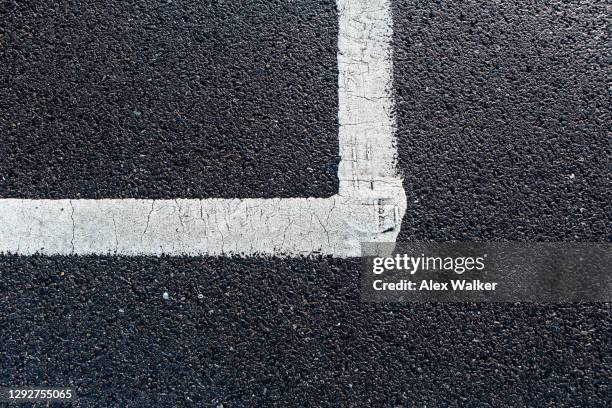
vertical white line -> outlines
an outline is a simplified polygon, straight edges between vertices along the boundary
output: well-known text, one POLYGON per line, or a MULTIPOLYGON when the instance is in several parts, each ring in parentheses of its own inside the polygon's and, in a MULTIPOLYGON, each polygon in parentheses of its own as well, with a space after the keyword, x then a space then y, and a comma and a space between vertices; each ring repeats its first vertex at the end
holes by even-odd
POLYGON ((396 179, 395 123, 393 113, 392 76, 392 21, 389 0, 338 0, 339 22, 338 56, 339 78, 339 139, 342 158, 354 157, 352 160, 342 160, 339 167, 340 194, 354 194, 353 190, 371 188, 367 183, 355 183, 355 181, 369 181, 373 179, 379 183, 388 178, 396 179))

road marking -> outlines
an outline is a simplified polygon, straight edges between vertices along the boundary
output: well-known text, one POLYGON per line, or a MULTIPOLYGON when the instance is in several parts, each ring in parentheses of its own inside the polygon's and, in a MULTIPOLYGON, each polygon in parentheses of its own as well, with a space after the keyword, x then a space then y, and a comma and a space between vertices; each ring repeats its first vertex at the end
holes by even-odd
POLYGON ((360 242, 395 242, 406 207, 405 192, 396 168, 395 126, 391 86, 392 74, 392 24, 389 0, 337 0, 339 15, 338 61, 339 77, 339 147, 341 159, 338 172, 339 193, 329 198, 239 199, 196 199, 156 200, 140 199, 60 200, 0 199, 0 253, 33 254, 67 254, 176 255, 309 256, 317 254, 345 257, 360 256, 360 242))

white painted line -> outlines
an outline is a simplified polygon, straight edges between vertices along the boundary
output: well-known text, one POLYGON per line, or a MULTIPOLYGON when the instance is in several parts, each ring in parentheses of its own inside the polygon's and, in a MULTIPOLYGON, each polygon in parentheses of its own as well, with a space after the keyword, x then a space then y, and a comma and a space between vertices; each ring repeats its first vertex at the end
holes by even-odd
POLYGON ((395 242, 406 207, 406 200, 401 178, 397 175, 392 94, 391 90, 392 70, 391 44, 392 26, 389 0, 337 0, 339 15, 338 65, 339 71, 339 137, 341 161, 339 165, 339 193, 331 198, 248 199, 202 199, 152 200, 140 199, 52 200, 0 199, 0 253, 43 254, 203 255, 263 255, 292 256, 320 254, 342 257, 360 256, 360 242, 395 242))

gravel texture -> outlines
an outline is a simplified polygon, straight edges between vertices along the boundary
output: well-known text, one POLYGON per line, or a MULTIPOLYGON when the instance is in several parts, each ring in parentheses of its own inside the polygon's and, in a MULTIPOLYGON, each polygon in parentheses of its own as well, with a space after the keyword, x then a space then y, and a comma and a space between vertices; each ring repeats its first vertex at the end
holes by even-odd
POLYGON ((331 196, 337 192, 338 137, 337 58, 338 19, 334 0, 284 1, 138 1, 106 2, 84 0, 78 2, 12 1, 0 2, 0 119, 2 170, 0 178, 0 197, 37 198, 132 198, 286 197, 331 196))
POLYGON ((528 407, 541 406, 604 407, 610 398, 610 338, 612 319, 609 306, 586 305, 547 306, 491 304, 370 305, 359 302, 358 285, 359 261, 333 260, 122 258, 110 257, 3 257, 1 261, 0 304, 0 384, 51 384, 76 386, 81 406, 189 406, 368 407, 427 406, 528 407))
MULTIPOLYGON (((292 259, 157 258, 0 256, 0 384, 75 385, 81 407, 113 406, 444 407, 604 407, 612 402, 612 317, 609 304, 587 305, 438 304, 372 305, 358 301, 358 260, 292 259)), ((300 35, 303 43, 291 45, 291 65, 261 51, 280 73, 305 76, 302 91, 243 85, 279 98, 272 107, 260 94, 244 96, 264 115, 289 116, 288 100, 305 93, 303 117, 314 118, 317 140, 278 138, 280 144, 263 142, 279 133, 259 119, 252 121, 240 110, 218 125, 230 127, 211 152, 184 147, 174 137, 191 141, 214 112, 233 106, 231 100, 214 99, 214 106, 195 105, 205 94, 192 76, 205 74, 200 61, 180 46, 183 40, 204 37, 199 30, 183 29, 200 18, 177 0, 166 7, 157 2, 139 7, 169 14, 139 15, 139 29, 127 31, 127 6, 116 6, 105 20, 92 2, 81 19, 70 13, 45 41, 35 36, 49 28, 63 7, 51 7, 37 16, 32 2, 3 2, 1 8, 10 18, 0 19, 2 74, 1 96, 0 196, 52 197, 61 195, 108 196, 166 194, 169 189, 207 196, 229 193, 236 196, 326 195, 335 193, 335 125, 327 114, 338 106, 327 84, 335 82, 329 51, 335 31, 333 8, 302 7, 276 18, 277 8, 270 8, 262 24, 274 30, 264 34, 253 28, 243 31, 272 42, 300 35), (95 144, 78 150, 71 127, 76 123, 108 147, 108 128, 124 129, 114 135, 123 144, 110 161, 127 167, 114 186, 103 179, 113 174, 101 171, 100 181, 66 183, 62 168, 86 178, 93 165, 108 164, 95 144), (101 72, 95 58, 79 58, 78 48, 118 61, 105 69, 117 78, 98 85, 119 91, 131 77, 137 84, 127 96, 98 94, 84 78, 101 72), (237 170, 227 161, 205 180, 191 175, 193 164, 181 162, 181 151, 212 163, 235 149, 243 163, 252 158, 255 170, 237 170), (185 165, 190 177, 164 180, 152 172, 136 181, 125 177, 133 167, 149 168, 151 162, 174 161, 173 170, 185 165), (179 120, 173 109, 186 111, 183 133, 145 142, 144 135, 179 120), (130 136, 142 146, 171 146, 167 158, 157 158, 153 147, 143 160, 131 156, 130 136), (287 174, 264 159, 280 155, 300 174, 287 174), (158 67, 148 65, 159 44, 168 44, 158 67), (245 139, 257 145, 262 154, 246 157, 245 139), (48 52, 35 44, 54 45, 54 66, 47 61, 48 52), (39 180, 46 174, 55 174, 55 188, 39 180), (92 42, 118 46, 104 51, 86 45, 92 42), (12 117, 22 117, 23 128, 9 129, 12 117), (147 86, 145 72, 156 75, 156 82, 147 86), (48 142, 36 147, 46 134, 62 148, 48 142), (29 45, 29 65, 19 58, 29 45), (18 30, 6 25, 29 18, 18 30), (85 60, 87 69, 64 63, 85 60), (109 33, 123 29, 122 43, 109 33), (306 165, 315 171, 311 178, 303 178, 306 165), (72 155, 77 151, 89 154, 81 161, 72 155), (55 108, 54 119, 43 116, 55 108)), ((607 20, 605 2, 396 2, 394 9, 395 75, 400 163, 410 201, 400 239, 610 241, 610 220, 608 54, 605 45, 607 20)), ((249 63, 259 54, 234 41, 219 42, 227 50, 210 57, 222 65, 239 48, 249 63)), ((214 91, 220 83, 232 84, 226 76, 200 86, 214 91)), ((241 34, 219 25, 218 31, 237 39, 241 34)), ((241 69, 236 80, 250 79, 241 69)), ((248 2, 257 11, 264 3, 248 2)))

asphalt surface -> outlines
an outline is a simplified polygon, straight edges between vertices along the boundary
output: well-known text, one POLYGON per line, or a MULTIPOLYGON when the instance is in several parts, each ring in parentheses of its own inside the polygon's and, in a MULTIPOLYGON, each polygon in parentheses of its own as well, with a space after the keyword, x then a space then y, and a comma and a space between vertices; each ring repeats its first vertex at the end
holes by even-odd
POLYGON ((360 303, 358 287, 359 260, 252 260, 89 257, 73 258, 26 257, 2 259, 2 293, 0 383, 75 385, 81 406, 277 406, 281 407, 324 406, 394 407, 425 406, 531 407, 542 406, 603 407, 610 398, 610 333, 612 329, 609 306, 455 305, 371 305, 360 303))
MULTIPOLYGON (((455 304, 369 305, 358 301, 358 260, 320 259, 127 258, 109 257, 0 257, 0 384, 75 385, 81 406, 351 406, 604 407, 612 401, 612 319, 609 305, 455 304)), ((471 2, 453 5, 398 2, 394 8, 395 82, 397 105, 399 165, 404 175, 409 204, 399 240, 432 239, 610 241, 609 124, 605 38, 607 21, 604 2, 553 2, 537 5, 471 2)), ((331 193, 335 185, 313 176, 322 195, 331 193)), ((5 175, 16 163, 0 160, 0 174, 5 175)), ((314 108, 327 110, 324 100, 316 99, 314 108)))
POLYGON ((610 239, 611 189, 609 175, 612 148, 608 134, 610 127, 610 99, 607 86, 609 75, 609 49, 605 43, 607 18, 605 3, 596 1, 536 3, 495 1, 485 6, 476 0, 459 4, 397 2, 394 11, 395 37, 395 85, 398 115, 399 157, 406 181, 409 206, 402 230, 405 239, 461 240, 478 239, 598 241, 610 239))
POLYGON ((0 128, 3 138, 0 148, 4 169, 0 182, 0 197, 24 198, 143 198, 326 197, 337 193, 338 136, 337 57, 338 17, 334 1, 289 2, 282 0, 237 2, 225 1, 131 1, 109 4, 87 0, 74 3, 39 1, 8 1, 0 3, 0 67, 0 128))

